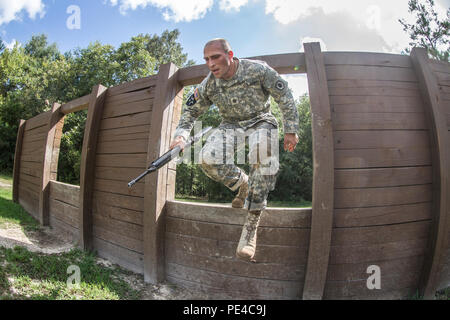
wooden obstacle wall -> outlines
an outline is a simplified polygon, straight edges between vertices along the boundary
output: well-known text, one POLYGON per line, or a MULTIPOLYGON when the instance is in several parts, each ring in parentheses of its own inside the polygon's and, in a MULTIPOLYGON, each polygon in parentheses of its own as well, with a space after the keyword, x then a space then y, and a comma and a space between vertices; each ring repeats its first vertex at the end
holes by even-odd
POLYGON ((427 298, 431 298, 436 290, 450 285, 450 215, 447 202, 450 197, 448 185, 450 110, 450 64, 429 60, 424 49, 415 48, 410 56, 377 53, 321 52, 319 44, 305 44, 305 52, 258 57, 283 74, 307 73, 312 115, 314 173, 312 209, 269 208, 263 215, 258 235, 257 264, 238 261, 234 254, 246 212, 223 205, 197 204, 174 201, 176 165, 172 163, 129 189, 126 183, 143 171, 150 162, 166 151, 180 116, 183 86, 199 83, 209 72, 205 65, 177 69, 173 64, 162 65, 157 75, 109 88, 95 85, 91 94, 62 105, 54 104, 51 110, 20 123, 17 139, 14 172, 13 198, 42 223, 68 231, 84 249, 93 249, 106 258, 136 272, 143 273, 146 281, 156 283, 165 280, 215 296, 239 299, 335 299, 400 298, 413 296, 418 291, 427 298), (88 109, 82 154, 80 187, 55 181, 64 114, 88 109), (381 289, 367 289, 368 267, 377 265, 381 271, 381 289))

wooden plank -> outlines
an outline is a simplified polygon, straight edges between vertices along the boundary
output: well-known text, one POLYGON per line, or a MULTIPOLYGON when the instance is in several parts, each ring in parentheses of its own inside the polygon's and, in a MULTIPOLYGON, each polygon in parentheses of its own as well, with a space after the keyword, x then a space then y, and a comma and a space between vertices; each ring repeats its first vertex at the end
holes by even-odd
MULTIPOLYGON (((193 237, 165 232, 166 247, 171 248, 177 246, 181 250, 188 253, 202 256, 206 256, 212 259, 224 258, 225 259, 235 259, 235 252, 239 237, 235 239, 230 239, 230 241, 209 239, 207 238, 193 237)), ((306 266, 308 251, 308 246, 303 244, 296 246, 283 246, 258 244, 255 256, 256 263, 269 263, 282 264, 288 266, 306 266)))
POLYGON ((120 105, 143 100, 153 99, 154 97, 154 87, 150 87, 152 88, 132 92, 124 93, 116 95, 109 95, 108 93, 105 101, 105 105, 109 106, 116 105, 120 105))
POLYGON ((379 66, 338 65, 325 65, 328 80, 350 80, 354 79, 367 80, 384 80, 395 81, 416 82, 417 80, 415 73, 411 68, 388 67, 390 68, 379 66))
POLYGON ((144 112, 128 115, 113 118, 103 119, 100 124, 100 130, 119 128, 127 127, 131 127, 145 125, 149 125, 151 118, 151 112, 144 112))
MULTIPOLYGON (((170 217, 196 221, 223 224, 232 224, 242 226, 245 221, 247 213, 246 210, 232 208, 230 204, 195 203, 178 201, 168 201, 166 215, 170 217)), ((272 208, 268 207, 262 214, 259 225, 262 227, 265 226, 277 227, 310 228, 311 224, 311 208, 272 208)))
POLYGON ((351 113, 333 112, 333 129, 337 131, 350 130, 387 130, 404 129, 411 130, 428 129, 425 114, 421 112, 422 113, 351 113))
POLYGON ((332 281, 328 282, 325 296, 328 299, 352 299, 359 300, 366 299, 373 300, 377 299, 384 300, 398 300, 411 299, 416 293, 417 282, 419 277, 416 273, 404 273, 406 274, 382 275, 382 284, 380 289, 369 290, 367 287, 367 279, 371 274, 367 274, 365 278, 352 281, 332 281))
POLYGON ((428 59, 428 62, 430 67, 433 72, 443 72, 450 73, 450 63, 446 62, 447 61, 442 61, 434 59, 428 59))
POLYGON ((139 225, 143 225, 143 211, 136 211, 128 209, 111 206, 110 204, 106 203, 102 203, 98 205, 99 201, 94 197, 94 204, 92 210, 93 214, 99 214, 106 215, 110 218, 115 220, 127 222, 139 225))
POLYGON ((26 126, 25 127, 25 131, 29 131, 36 128, 44 126, 48 123, 48 118, 49 118, 51 114, 51 110, 49 110, 49 111, 41 113, 27 120, 26 126))
POLYGON ((359 245, 361 246, 385 243, 419 239, 426 239, 429 233, 431 223, 430 219, 425 221, 416 221, 408 223, 376 226, 341 228, 337 228, 333 230, 332 245, 337 246, 347 246, 359 245))
POLYGON ((113 244, 107 241, 94 237, 93 240, 93 245, 99 256, 119 265, 127 269, 137 273, 143 273, 143 258, 142 254, 135 252, 113 244))
MULTIPOLYGON (((111 231, 104 228, 100 227, 94 222, 93 229, 93 237, 98 238, 103 240, 121 247, 124 249, 137 253, 142 254, 143 250, 143 245, 141 241, 134 239, 118 234, 114 231, 111 231)), ((97 219, 94 216, 93 219, 97 219)))
MULTIPOLYGON (((122 181, 125 186, 127 183, 142 172, 144 168, 141 169, 137 168, 131 168, 123 167, 125 168, 101 167, 96 167, 95 172, 95 177, 97 178, 109 180, 122 181)), ((140 182, 138 183, 144 183, 140 182)))
MULTIPOLYGON (((93 214, 93 220, 94 226, 99 227, 116 234, 130 239, 142 241, 143 232, 142 231, 142 225, 138 225, 123 221, 112 219, 106 215, 102 214, 93 214)), ((142 248, 142 245, 139 246, 142 248)))
POLYGON ((412 48, 411 57, 415 70, 419 79, 419 83, 426 108, 430 129, 431 145, 433 169, 433 223, 428 241, 428 247, 423 272, 420 280, 419 289, 425 298, 432 299, 438 286, 439 272, 441 268, 443 254, 448 246, 448 233, 450 229, 450 206, 449 202, 450 196, 450 183, 448 167, 450 163, 448 130, 444 115, 444 110, 441 109, 439 103, 439 93, 438 89, 439 75, 437 82, 429 65, 429 61, 426 49, 412 48))
POLYGON ((328 85, 329 89, 334 88, 380 88, 378 87, 387 88, 392 88, 414 90, 420 90, 417 82, 412 82, 393 81, 385 80, 364 80, 356 79, 358 80, 352 79, 354 80, 328 80, 328 85))
POLYGON ((98 144, 97 149, 97 154, 123 154, 140 153, 144 153, 148 146, 148 139, 136 139, 134 140, 112 141, 102 141, 98 144))
POLYGON ((256 278, 289 281, 303 281, 305 273, 305 266, 291 265, 287 265, 272 263, 256 263, 250 264, 238 259, 222 257, 215 257, 211 259, 211 257, 198 255, 194 253, 190 253, 183 250, 177 246, 166 246, 165 250, 166 254, 166 263, 173 263, 180 264, 185 266, 202 270, 208 270, 224 274, 256 278))
POLYGON ((87 109, 89 105, 90 98, 90 94, 84 96, 71 101, 66 103, 61 106, 61 111, 64 115, 75 112, 87 109))
POLYGON ((49 216, 57 219, 77 229, 79 225, 78 216, 78 208, 71 205, 54 199, 49 199, 49 216))
POLYGON ((302 284, 298 281, 283 281, 232 276, 205 270, 200 270, 183 266, 178 264, 168 263, 167 265, 168 273, 187 280, 196 282, 211 286, 216 286, 220 288, 226 288, 238 292, 244 296, 248 294, 253 295, 274 296, 292 298, 299 298, 299 292, 298 287, 302 284))
POLYGON ((370 263, 373 261, 399 259, 409 257, 424 255, 426 251, 426 238, 418 239, 381 243, 367 245, 341 246, 332 246, 330 254, 330 264, 345 264, 366 263, 370 263))
POLYGON ((431 166, 426 166, 424 167, 409 167, 387 168, 357 169, 346 169, 342 170, 336 169, 334 178, 335 180, 335 188, 367 188, 371 187, 400 186, 432 183, 432 171, 431 166))
POLYGON ((330 103, 335 107, 338 105, 361 105, 361 108, 370 108, 367 110, 375 110, 371 112, 424 112, 423 103, 421 99, 417 97, 391 97, 369 96, 330 96, 330 103))
POLYGON ((335 168, 358 168, 381 167, 414 166, 424 166, 431 165, 431 153, 429 147, 403 146, 397 146, 399 147, 370 149, 353 149, 335 150, 335 168))
POLYGON ((23 143, 23 139, 25 128, 26 120, 21 119, 19 123, 17 135, 16 140, 13 171, 13 201, 18 203, 19 195, 19 189, 21 165, 21 155, 23 143))
MULTIPOLYGON (((170 217, 166 217, 166 232, 168 232, 196 237, 208 238, 209 239, 220 240, 239 239, 242 230, 242 226, 237 225, 217 224, 188 220, 170 217)), ((288 228, 282 228, 260 227, 258 230, 258 244, 289 246, 295 246, 299 244, 304 244, 308 243, 310 235, 310 229, 288 228)))
POLYGON ((80 241, 80 246, 87 251, 93 249, 92 230, 92 204, 93 188, 95 177, 95 164, 97 144, 97 136, 100 125, 101 116, 103 109, 103 104, 107 89, 101 85, 97 85, 93 88, 90 99, 87 118, 85 128, 81 158, 80 179, 79 221, 80 241))
POLYGON ((336 131, 334 134, 334 146, 336 150, 343 149, 363 149, 409 147, 428 147, 430 144, 428 131, 402 130, 373 130, 369 131, 336 131))
POLYGON ((97 206, 97 208, 101 207, 103 203, 113 206, 137 211, 144 211, 144 202, 143 198, 109 193, 100 191, 95 191, 93 203, 96 202, 91 206, 97 206))
POLYGON ((335 199, 334 208, 358 208, 376 206, 383 206, 409 204, 432 201, 432 188, 431 184, 426 184, 424 185, 391 187, 369 188, 335 189, 334 194, 335 199))
POLYGON ((304 44, 308 83, 311 104, 314 166, 313 183, 312 216, 308 258, 303 294, 303 299, 322 299, 326 278, 331 240, 333 213, 334 161, 333 152, 333 135, 330 102, 327 81, 327 74, 325 70, 324 57, 320 49, 320 43, 309 43, 304 44))
POLYGON ((61 104, 54 103, 52 107, 51 114, 48 119, 47 130, 47 136, 44 142, 44 149, 42 161, 42 171, 40 185, 39 215, 41 224, 45 226, 49 225, 49 201, 50 185, 49 185, 52 175, 51 169, 53 160, 57 162, 57 158, 53 157, 55 145, 55 135, 58 127, 62 129, 62 124, 61 119, 63 119, 64 115, 61 111, 61 104))
POLYGON ((40 177, 31 176, 26 174, 20 173, 19 176, 20 182, 27 182, 33 185, 36 189, 37 190, 39 190, 40 184, 40 177))
MULTIPOLYGON (((167 167, 145 177, 144 208, 144 278, 146 282, 157 283, 165 280, 164 235, 164 230, 165 226, 164 217, 164 207, 167 195, 166 191, 167 171, 167 167)), ((155 91, 153 110, 151 114, 151 125, 149 135, 147 158, 147 164, 165 153, 168 148, 170 139, 170 131, 172 120, 175 99, 183 89, 177 80, 177 67, 171 63, 169 64, 161 65, 158 75, 158 82, 155 91)))
POLYGON ((140 197, 144 198, 144 184, 137 184, 132 188, 128 188, 127 184, 121 181, 110 180, 102 179, 96 179, 95 182, 94 189, 100 191, 111 193, 131 196, 140 197))
POLYGON ((152 76, 146 77, 138 79, 111 87, 109 89, 109 93, 108 91, 107 96, 112 96, 119 95, 125 93, 143 90, 147 89, 156 85, 158 78, 157 74, 152 76))
POLYGON ((146 154, 131 154, 133 155, 127 154, 97 154, 97 158, 96 162, 99 167, 110 167, 137 168, 142 169, 147 167, 146 159, 147 160, 146 154))
POLYGON ((369 264, 367 263, 341 264, 330 264, 327 276, 327 281, 350 281, 366 279, 371 275, 367 273, 367 269, 371 264, 380 266, 381 276, 388 275, 397 275, 414 273, 416 274, 420 273, 424 257, 420 255, 418 256, 412 256, 398 259, 374 261, 369 264))
POLYGON ((80 187, 75 185, 68 184, 56 181, 50 181, 50 198, 64 202, 76 207, 79 207, 79 199, 80 187))
POLYGON ((379 96, 384 97, 388 96, 397 97, 420 97, 420 91, 417 89, 402 88, 388 87, 383 87, 378 87, 343 87, 334 87, 329 89, 330 96, 379 96))
POLYGON ((411 68, 412 66, 411 62, 409 57, 396 54, 381 53, 361 52, 324 52, 324 59, 325 65, 356 65, 371 66, 392 67, 411 68))
POLYGON ((335 209, 334 226, 339 228, 344 227, 357 227, 393 224, 431 219, 431 202, 425 202, 421 203, 416 203, 412 204, 361 208, 335 209))
POLYGON ((106 105, 104 112, 102 116, 103 119, 110 118, 127 115, 143 112, 147 112, 152 111, 153 99, 147 99, 149 100, 144 100, 133 102, 126 102, 121 104, 111 105, 106 105))
MULTIPOLYGON (((246 59, 260 60, 264 61, 281 74, 286 74, 305 73, 305 57, 303 53, 289 53, 285 54, 281 54, 261 56, 251 57, 246 59)), ((178 80, 182 86, 192 85, 200 83, 208 74, 209 70, 205 64, 188 67, 180 69, 178 75, 178 80)))

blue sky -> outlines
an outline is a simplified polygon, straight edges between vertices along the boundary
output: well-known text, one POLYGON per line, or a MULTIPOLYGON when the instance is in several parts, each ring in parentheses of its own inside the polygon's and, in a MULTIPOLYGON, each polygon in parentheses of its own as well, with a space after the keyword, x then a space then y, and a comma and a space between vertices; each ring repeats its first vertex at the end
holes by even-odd
MULTIPOLYGON (((397 20, 403 18, 411 19, 407 9, 407 0, 225 0, 13 0, 0 0, 0 36, 10 47, 14 42, 25 43, 35 34, 46 33, 50 42, 56 42, 62 53, 78 47, 86 47, 90 42, 97 41, 117 47, 139 33, 160 34, 165 30, 179 29, 181 33, 179 40, 189 58, 199 64, 203 63, 202 54, 203 44, 212 38, 223 37, 228 39, 236 56, 243 57, 301 51, 303 41, 321 41, 322 50, 333 51, 363 51, 400 53, 408 44, 408 37, 397 20), (73 15, 74 11, 66 12, 71 5, 79 9, 79 28, 69 29, 67 25, 68 20, 74 25, 73 15)), ((291 82, 296 95, 306 91, 306 78, 298 76, 290 76, 286 78, 291 82)), ((435 0, 438 11, 443 15, 450 4, 450 0, 435 0)))

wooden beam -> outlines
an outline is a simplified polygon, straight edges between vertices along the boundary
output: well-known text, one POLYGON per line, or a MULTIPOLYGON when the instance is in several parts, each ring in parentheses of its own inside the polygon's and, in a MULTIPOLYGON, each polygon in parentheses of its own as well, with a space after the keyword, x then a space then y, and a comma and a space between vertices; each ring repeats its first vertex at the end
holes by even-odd
POLYGON ((322 299, 326 280, 329 259, 333 216, 334 194, 334 158, 333 135, 330 104, 323 53, 321 52, 319 43, 304 43, 304 49, 311 106, 312 120, 313 154, 314 165, 313 180, 312 211, 311 231, 305 280, 303 291, 303 299, 322 299))
POLYGON ((17 203, 18 203, 19 199, 19 187, 20 163, 23 141, 23 137, 25 129, 25 126, 26 120, 21 119, 19 124, 18 131, 16 139, 16 143, 14 160, 13 175, 13 201, 17 203))
POLYGON ((87 109, 89 105, 91 94, 89 94, 71 101, 62 105, 61 107, 61 111, 64 115, 78 111, 87 109))
POLYGON ((39 200, 39 216, 41 224, 45 226, 49 225, 49 212, 48 208, 49 196, 49 183, 51 179, 51 173, 53 154, 54 145, 55 139, 55 134, 58 127, 62 127, 62 120, 65 114, 61 113, 60 104, 54 103, 49 118, 47 126, 47 135, 44 144, 44 148, 42 166, 42 170, 39 200))
POLYGON ((85 250, 92 250, 93 246, 92 231, 92 200, 95 177, 95 165, 96 157, 97 139, 107 88, 101 85, 95 85, 90 96, 87 118, 85 128, 81 159, 80 178, 79 214, 80 246, 85 250))
POLYGON ((439 275, 443 264, 443 256, 447 249, 450 217, 449 208, 450 191, 449 184, 449 145, 448 130, 446 122, 446 111, 439 105, 441 100, 438 83, 431 69, 426 49, 422 48, 413 48, 411 55, 414 68, 418 78, 429 126, 430 130, 431 148, 433 186, 432 211, 433 216, 424 265, 419 285, 420 294, 426 299, 433 299, 438 286, 439 275))
MULTIPOLYGON (((280 74, 300 74, 306 72, 305 63, 305 57, 304 53, 290 53, 286 54, 281 54, 250 57, 245 59, 252 59, 265 61, 280 74)), ((179 82, 184 86, 198 84, 209 74, 209 70, 205 64, 193 66, 179 69, 179 82)))
MULTIPOLYGON (((167 184, 168 168, 167 166, 154 173, 146 176, 145 180, 143 229, 144 253, 144 278, 146 282, 155 283, 162 282, 165 278, 165 263, 164 248, 165 226, 164 213, 167 194, 167 184)), ((177 68, 173 63, 161 65, 158 75, 158 81, 156 85, 154 102, 151 117, 147 157, 147 163, 149 163, 165 153, 169 146, 172 123, 174 105, 177 95, 181 95, 182 86, 177 81, 177 68)))

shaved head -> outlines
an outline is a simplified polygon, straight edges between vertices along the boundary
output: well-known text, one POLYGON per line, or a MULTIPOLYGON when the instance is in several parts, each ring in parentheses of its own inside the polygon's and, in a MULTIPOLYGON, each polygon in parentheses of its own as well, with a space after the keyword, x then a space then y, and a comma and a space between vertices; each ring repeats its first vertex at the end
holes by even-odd
POLYGON ((221 47, 225 53, 227 53, 232 50, 231 47, 226 39, 220 38, 216 38, 209 41, 205 44, 205 48, 211 45, 215 45, 220 44, 221 47))

